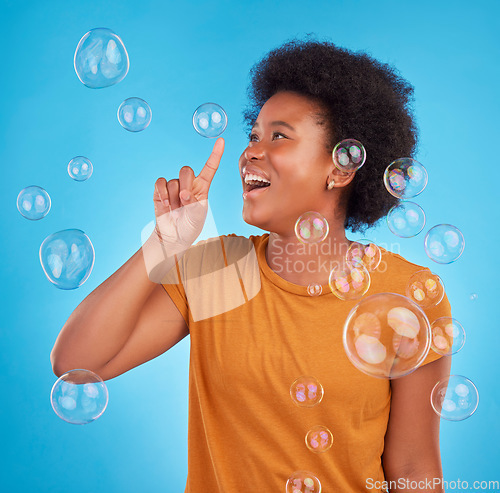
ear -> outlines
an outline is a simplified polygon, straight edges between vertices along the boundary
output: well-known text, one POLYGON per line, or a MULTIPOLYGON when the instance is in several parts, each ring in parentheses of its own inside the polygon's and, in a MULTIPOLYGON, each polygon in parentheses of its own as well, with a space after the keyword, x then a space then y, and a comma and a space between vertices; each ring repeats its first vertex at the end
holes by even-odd
POLYGON ((355 172, 350 172, 340 171, 337 167, 333 167, 330 172, 327 178, 327 183, 333 179, 335 182, 334 188, 341 188, 346 186, 351 183, 355 176, 355 172))

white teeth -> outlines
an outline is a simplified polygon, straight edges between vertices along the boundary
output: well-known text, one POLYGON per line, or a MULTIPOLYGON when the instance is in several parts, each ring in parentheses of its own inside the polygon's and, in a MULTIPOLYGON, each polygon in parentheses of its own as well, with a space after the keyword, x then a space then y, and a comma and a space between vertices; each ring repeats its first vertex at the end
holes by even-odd
POLYGON ((247 173, 245 176, 244 180, 247 185, 250 181, 258 181, 266 183, 270 183, 270 181, 262 177, 251 173, 247 173))

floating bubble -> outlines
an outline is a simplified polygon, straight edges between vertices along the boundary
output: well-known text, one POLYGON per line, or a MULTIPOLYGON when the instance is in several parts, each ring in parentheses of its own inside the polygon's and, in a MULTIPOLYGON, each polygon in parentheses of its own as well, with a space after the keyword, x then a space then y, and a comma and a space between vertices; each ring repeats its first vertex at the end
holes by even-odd
POLYGON ((386 189, 394 196, 403 199, 407 199, 415 197, 421 193, 426 187, 428 179, 428 175, 424 166, 416 160, 409 158, 399 158, 392 162, 385 170, 383 179, 386 189))
POLYGON ((476 293, 472 293, 470 296, 470 300, 473 301, 477 300, 478 296, 476 293))
POLYGON ((465 243, 464 237, 461 231, 456 227, 449 224, 440 224, 430 229, 425 236, 424 244, 425 250, 429 258, 437 263, 444 264, 448 264, 458 260, 464 251, 465 243))
POLYGON ((387 216, 387 224, 392 233, 403 238, 409 238, 418 235, 423 229, 425 225, 425 214, 422 208, 418 204, 408 201, 403 201, 391 208, 387 216))
POLYGON ((328 236, 329 230, 328 221, 319 212, 310 211, 301 215, 297 220, 295 224, 295 233, 298 240, 304 244, 321 242, 328 236))
POLYGON ((321 295, 322 291, 322 285, 318 283, 312 283, 308 286, 307 291, 310 296, 317 296, 321 295))
POLYGON ((476 410, 478 405, 479 397, 477 389, 473 382, 464 376, 458 375, 452 375, 437 382, 432 390, 430 399, 433 409, 441 418, 452 421, 461 421, 471 416, 476 410))
POLYGON ((290 390, 290 396, 295 404, 300 407, 312 407, 320 403, 324 394, 323 388, 320 382, 315 378, 311 376, 301 376, 292 383, 290 390))
POLYGON ((205 103, 198 107, 193 114, 193 125, 197 133, 204 137, 211 138, 217 137, 223 133, 227 126, 227 115, 222 107, 214 103, 205 103))
POLYGON ((332 156, 334 164, 340 171, 349 172, 353 172, 362 167, 366 159, 366 152, 364 146, 358 141, 354 139, 345 139, 338 143, 337 143, 332 152, 332 156))
POLYGON ((121 39, 112 30, 105 28, 97 28, 86 33, 80 40, 74 55, 74 67, 77 75, 81 82, 88 87, 97 89, 107 87, 115 84, 121 81, 127 75, 129 68, 129 59, 127 51, 121 39))
POLYGON ((108 403, 108 390, 100 376, 89 370, 77 369, 65 373, 56 381, 52 388, 50 398, 52 407, 54 411, 60 418, 69 423, 78 425, 87 424, 99 418, 104 412, 108 403))
POLYGON ((296 471, 290 475, 287 481, 286 486, 286 493, 321 493, 321 484, 318 478, 312 473, 308 471, 296 471))
POLYGON ((365 266, 361 263, 354 265, 346 263, 341 267, 335 268, 330 272, 329 279, 329 285, 333 294, 342 300, 352 300, 361 298, 368 291, 371 282, 371 278, 369 273, 365 266))
POLYGON ((42 267, 46 276, 57 288, 67 290, 78 288, 86 281, 92 270, 94 262, 94 248, 89 238, 83 231, 76 229, 69 229, 54 233, 46 238, 41 245, 39 254, 42 267))
POLYGON ((363 239, 351 243, 346 255, 346 260, 349 265, 355 266, 361 263, 364 265, 369 272, 375 271, 381 262, 382 254, 380 248, 374 243, 369 240, 363 239))
POLYGON ((333 436, 330 430, 326 427, 322 425, 317 425, 310 429, 306 435, 305 439, 306 445, 310 451, 317 453, 327 452, 331 447, 333 443, 333 436))
POLYGON ((343 332, 343 341, 345 352, 353 365, 366 374, 380 378, 397 378, 411 373, 423 362, 428 353, 430 346, 430 324, 423 310, 411 300, 401 295, 393 293, 379 293, 367 297, 358 303, 350 312, 345 322, 343 332))
POLYGON ((465 342, 465 330, 458 320, 448 317, 440 317, 431 324, 431 331, 432 335, 431 344, 431 348, 438 354, 447 356, 452 355, 461 350, 465 342))
POLYGON ((70 161, 68 165, 68 170, 69 176, 73 179, 77 181, 84 181, 88 179, 92 174, 93 170, 93 166, 91 162, 88 158, 81 156, 77 156, 70 161))
POLYGON ((117 114, 118 120, 122 127, 131 132, 138 132, 142 131, 148 127, 151 121, 152 115, 151 109, 147 102, 137 97, 131 97, 122 102, 118 109, 117 114))
POLYGON ((30 220, 39 220, 46 216, 50 210, 51 206, 51 200, 49 194, 41 187, 33 185, 26 187, 18 194, 17 201, 17 207, 22 216, 30 220))
POLYGON ((444 284, 439 276, 431 272, 427 268, 414 273, 410 278, 406 290, 406 296, 416 303, 421 307, 425 309, 435 306, 441 302, 444 296, 445 292, 444 284))

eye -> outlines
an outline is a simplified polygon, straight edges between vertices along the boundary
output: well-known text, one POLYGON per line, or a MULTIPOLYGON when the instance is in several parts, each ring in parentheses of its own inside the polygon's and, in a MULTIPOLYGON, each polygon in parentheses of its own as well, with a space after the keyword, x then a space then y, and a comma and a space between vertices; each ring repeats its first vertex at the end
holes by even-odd
POLYGON ((273 139, 278 136, 280 136, 284 138, 287 138, 283 133, 279 132, 273 132, 273 139))
POLYGON ((251 142, 253 141, 257 141, 255 140, 259 138, 258 137, 255 133, 250 133, 249 137, 249 141, 251 142))

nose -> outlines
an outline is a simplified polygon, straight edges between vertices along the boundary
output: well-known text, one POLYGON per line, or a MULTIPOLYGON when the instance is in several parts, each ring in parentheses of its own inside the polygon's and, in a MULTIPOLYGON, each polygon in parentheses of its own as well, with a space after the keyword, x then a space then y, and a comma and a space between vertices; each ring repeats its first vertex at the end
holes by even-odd
POLYGON ((259 142, 251 142, 245 150, 244 153, 245 159, 248 161, 255 160, 259 160, 263 158, 263 145, 259 142))

